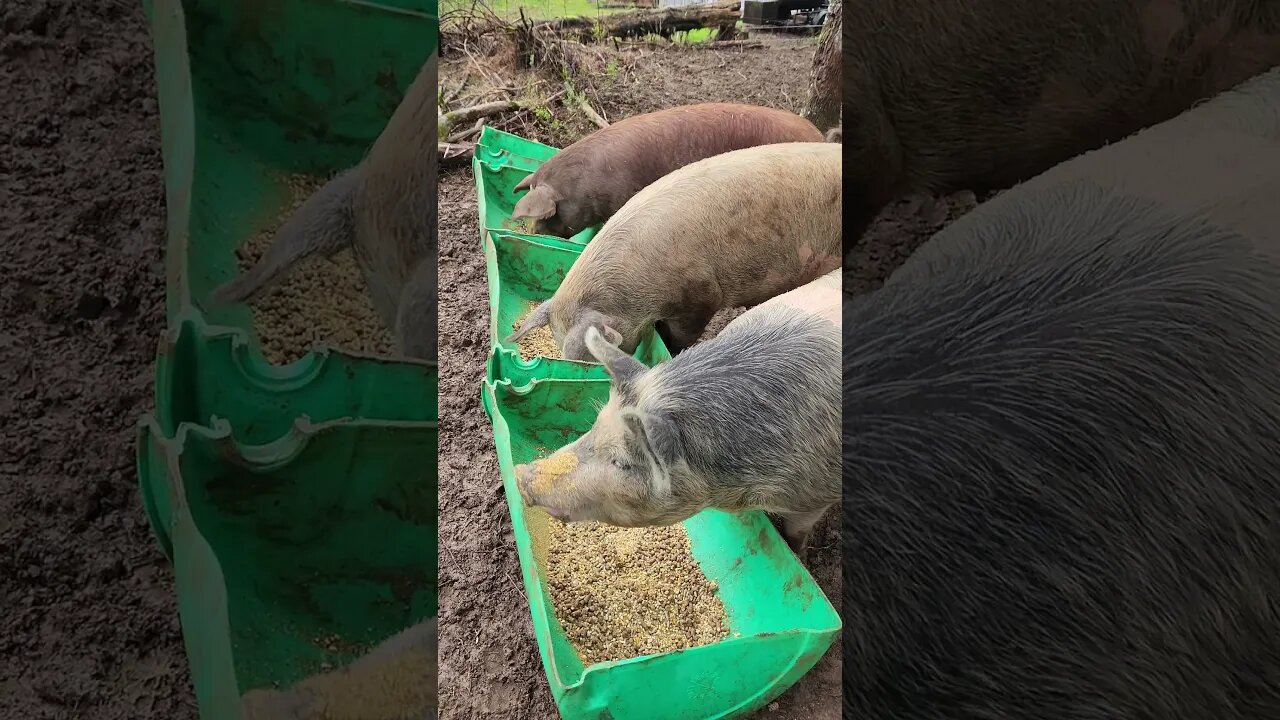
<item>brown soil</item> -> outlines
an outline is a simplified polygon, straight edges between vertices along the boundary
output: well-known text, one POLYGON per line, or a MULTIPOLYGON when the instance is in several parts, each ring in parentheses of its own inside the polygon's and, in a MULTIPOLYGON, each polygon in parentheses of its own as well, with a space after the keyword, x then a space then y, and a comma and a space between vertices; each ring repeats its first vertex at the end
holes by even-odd
POLYGON ((136 418, 152 409, 152 366, 163 321, 163 181, 150 38, 138 0, 5 0, 0 8, 0 206, 0 385, 0 579, 0 717, 39 720, 90 718, 97 720, 195 720, 196 711, 181 638, 170 569, 149 529, 138 495, 134 463, 136 418))
MULTIPOLYGON (((318 344, 367 354, 394 355, 394 343, 391 334, 375 311, 362 274, 350 250, 345 250, 331 257, 313 256, 302 261, 276 286, 267 288, 251 301, 255 331, 260 339, 263 353, 269 362, 280 365, 295 361, 318 344)), ((322 185, 322 181, 304 176, 295 176, 288 181, 293 193, 291 205, 284 209, 274 226, 249 239, 236 251, 241 272, 248 270, 270 247, 276 229, 322 185)))
POLYGON ((926 240, 946 225, 974 208, 978 202, 972 192, 961 192, 935 199, 921 197, 907 198, 885 209, 863 237, 855 244, 843 269, 843 290, 848 295, 859 295, 878 289, 886 278, 895 270, 926 240))
MULTIPOLYGON (((440 448, 441 592, 440 718, 511 720, 557 717, 535 642, 507 509, 498 472, 491 429, 477 398, 489 345, 485 267, 476 225, 475 188, 468 169, 443 175, 440 186, 441 422, 440 448)), ((797 110, 803 101, 814 39, 778 38, 763 49, 628 51, 614 79, 594 78, 593 106, 610 120, 681 104, 708 101, 743 101, 797 110)), ((840 711, 840 660, 838 639, 817 666, 779 699, 755 717, 773 720, 838 720, 840 711)), ((817 526, 806 564, 828 598, 839 608, 840 562, 837 514, 832 513, 817 526)), ((570 112, 543 123, 528 113, 503 123, 506 129, 555 145, 565 145, 594 128, 570 112)), ((440 76, 445 87, 456 86, 466 61, 443 62, 440 76)), ((705 337, 710 337, 741 311, 725 311, 715 318, 705 337)))

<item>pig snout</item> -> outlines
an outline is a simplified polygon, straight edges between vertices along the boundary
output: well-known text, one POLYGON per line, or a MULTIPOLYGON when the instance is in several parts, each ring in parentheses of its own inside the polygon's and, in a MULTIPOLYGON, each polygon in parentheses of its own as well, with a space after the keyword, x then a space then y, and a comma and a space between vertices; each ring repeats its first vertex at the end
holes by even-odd
POLYGON ((528 506, 541 508, 550 515, 562 521, 569 522, 571 514, 563 486, 565 476, 571 473, 577 465, 577 456, 570 452, 561 452, 547 458, 516 466, 515 471, 516 484, 522 501, 528 506))
POLYGON ((517 488, 522 501, 527 505, 536 505, 535 500, 531 496, 531 492, 530 487, 533 480, 536 475, 536 471, 531 464, 520 464, 515 467, 514 472, 517 488))

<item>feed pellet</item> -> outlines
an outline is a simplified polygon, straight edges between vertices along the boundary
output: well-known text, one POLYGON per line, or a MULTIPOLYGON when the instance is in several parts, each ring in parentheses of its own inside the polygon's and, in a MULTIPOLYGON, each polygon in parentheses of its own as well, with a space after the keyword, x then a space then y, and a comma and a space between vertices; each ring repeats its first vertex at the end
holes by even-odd
MULTIPOLYGON (((317 344, 370 354, 392 355, 395 345, 391 335, 373 309, 362 275, 351 253, 345 250, 330 258, 315 256, 304 260, 276 286, 265 290, 250 302, 255 330, 260 340, 263 354, 270 363, 278 365, 295 361, 317 344)), ((322 183, 310 176, 290 176, 287 182, 292 192, 291 200, 274 223, 242 245, 237 251, 240 270, 247 270, 270 247, 274 232, 322 183)))
MULTIPOLYGON (((548 325, 544 325, 531 331, 517 342, 519 353, 522 359, 528 361, 540 356, 560 360, 562 356, 556 344, 553 333, 548 325)), ((512 331, 517 330, 524 321, 536 308, 539 303, 533 303, 527 311, 512 324, 512 331)))
POLYGON ((414 652, 405 654, 370 668, 347 667, 302 681, 295 688, 285 691, 259 688, 246 693, 242 700, 243 711, 249 720, 277 720, 284 717, 305 717, 317 720, 365 720, 372 717, 381 720, 422 720, 436 717, 436 691, 425 679, 437 673, 436 657, 414 652), (299 713, 298 703, 305 704, 305 715, 299 713))
POLYGON ((643 528, 621 528, 595 523, 562 523, 537 508, 528 508, 526 516, 537 562, 542 565, 555 613, 568 638, 585 665, 684 649, 717 642, 728 636, 725 610, 716 584, 703 574, 691 553, 690 541, 683 525, 643 528))

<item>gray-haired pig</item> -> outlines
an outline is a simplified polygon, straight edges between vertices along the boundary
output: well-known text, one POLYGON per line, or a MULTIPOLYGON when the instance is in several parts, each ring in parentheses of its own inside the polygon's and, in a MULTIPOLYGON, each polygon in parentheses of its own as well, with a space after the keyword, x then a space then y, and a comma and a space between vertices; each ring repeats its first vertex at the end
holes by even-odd
POLYGON ((843 80, 842 124, 850 127, 850 170, 845 183, 852 210, 844 247, 846 255, 884 205, 904 195, 972 190, 980 193, 1009 187, 1069 158, 1169 118, 1196 103, 1280 63, 1280 3, 1268 0, 866 0, 850 5, 842 26, 843 80))
POLYGON ((1280 295, 1280 69, 1127 140, 1070 161, 984 204, 928 241, 878 292, 847 300, 843 328, 843 523, 844 717, 868 720, 1084 720, 1265 720, 1280 715, 1280 295))
POLYGON ((786 540, 797 553, 802 552, 813 526, 840 497, 839 422, 840 279, 838 270, 744 312, 715 337, 650 370, 591 328, 584 334, 587 347, 606 368, 612 379, 610 398, 587 433, 543 460, 515 467, 517 485, 526 504, 541 507, 563 521, 597 521, 624 527, 671 525, 708 508, 731 510, 763 509, 781 516, 786 540))
POLYGON ((437 619, 432 617, 385 640, 373 650, 347 666, 334 671, 310 677, 285 690, 254 689, 242 697, 242 720, 436 720, 438 708, 437 679, 437 619))
POLYGON ((784 142, 821 142, 824 135, 809 121, 785 110, 741 104, 706 103, 670 108, 625 119, 594 132, 561 151, 516 185, 512 191, 531 190, 515 204, 512 219, 533 218, 535 232, 567 237, 608 219, 640 190, 669 173, 692 162, 741 148, 784 142))
POLYGON ((642 190, 607 222, 570 269, 554 296, 535 309, 508 341, 515 341, 536 327, 548 324, 565 359, 588 361, 592 358, 583 339, 588 328, 611 329, 621 335, 620 348, 631 353, 653 325, 674 354, 698 340, 710 319, 719 309, 754 305, 825 274, 840 264, 841 210, 841 145, 803 142, 766 145, 738 150, 686 165, 642 190))
POLYGON ((437 56, 433 51, 362 163, 334 177, 303 203, 277 232, 272 245, 255 266, 212 292, 210 305, 244 301, 285 275, 301 260, 318 252, 329 255, 351 247, 366 282, 376 312, 396 336, 401 353, 419 359, 434 360, 436 327, 437 167, 436 83, 437 56))

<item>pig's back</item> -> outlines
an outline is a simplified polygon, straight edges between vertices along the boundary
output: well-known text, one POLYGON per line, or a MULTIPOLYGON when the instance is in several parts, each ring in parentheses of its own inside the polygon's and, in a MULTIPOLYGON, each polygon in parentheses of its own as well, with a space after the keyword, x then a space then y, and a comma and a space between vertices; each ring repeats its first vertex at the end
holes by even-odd
POLYGON ((871 581, 843 584, 846 631, 871 653, 845 654, 846 712, 855 717, 939 720, 965 717, 1071 720, 1083 717, 1260 720, 1280 705, 1280 632, 1273 599, 1280 596, 1280 452, 1280 267, 1254 252, 1260 238, 1249 238, 1144 199, 1073 179, 982 206, 935 238, 949 246, 945 259, 933 253, 931 271, 895 275, 882 289, 849 302, 843 347, 844 516, 846 572, 871 581), (917 687, 909 698, 883 688, 917 687))
POLYGON ((725 284, 728 275, 755 278, 762 287, 771 285, 780 267, 789 278, 805 264, 813 265, 809 278, 824 273, 839 263, 841 183, 840 145, 808 142, 767 145, 733 151, 684 166, 643 189, 610 218, 574 265, 604 269, 645 268, 645 275, 677 278, 706 277, 725 284))
MULTIPOLYGON (((1257 250, 1280 258, 1280 71, 1276 69, 1177 117, 1117 142, 1066 162, 997 196, 930 239, 885 283, 912 282, 958 265, 1019 264, 1057 242, 1055 235, 1041 235, 1035 243, 1015 240, 1029 224, 1041 222, 1044 215, 1034 208, 1057 188, 1076 188, 1078 192, 1109 198, 1129 198, 1161 209, 1172 218, 1203 223, 1240 235, 1254 243, 1257 250)), ((1091 218, 1082 205, 1073 225, 1093 227, 1097 233, 1110 230, 1099 222, 1118 224, 1132 220, 1119 215, 1091 218)), ((1058 202, 1071 195, 1057 193, 1058 202)))
POLYGON ((1171 117, 1195 103, 1280 63, 1280 6, 1269 0, 1053 0, 1031 3, 1014 0, 978 0, 966 3, 875 0, 858 4, 843 26, 846 63, 845 124, 852 136, 877 137, 877 122, 888 121, 901 148, 900 162, 911 186, 936 190, 1004 188, 1074 155, 1171 117), (872 93, 885 118, 865 114, 852 99, 872 93))
POLYGON ((773 108, 731 103, 707 103, 672 108, 627 118, 595 132, 564 150, 562 154, 580 154, 595 160, 596 169, 647 176, 646 185, 673 170, 698 160, 738 149, 782 142, 824 142, 824 136, 812 123, 793 113, 773 108))
POLYGON ((672 108, 628 118, 595 132, 570 146, 555 156, 538 171, 542 178, 564 191, 590 198, 606 218, 641 189, 672 171, 696 161, 738 149, 783 142, 823 142, 824 136, 810 122, 792 113, 772 108, 726 103, 709 103, 672 108))
POLYGON ((842 309, 842 270, 838 268, 813 281, 774 297, 750 309, 732 322, 754 315, 761 315, 778 311, 795 311, 809 314, 828 322, 838 331, 841 327, 842 309))

